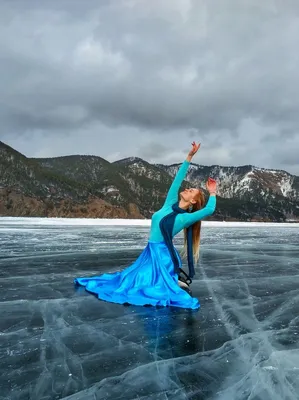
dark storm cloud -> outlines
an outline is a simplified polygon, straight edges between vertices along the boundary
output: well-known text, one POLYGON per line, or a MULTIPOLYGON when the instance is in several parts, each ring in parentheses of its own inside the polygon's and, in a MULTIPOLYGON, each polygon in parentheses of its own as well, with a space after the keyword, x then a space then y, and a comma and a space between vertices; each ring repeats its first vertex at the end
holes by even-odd
POLYGON ((143 146, 139 149, 140 153, 140 157, 145 157, 143 158, 148 159, 164 157, 168 154, 169 150, 169 148, 165 145, 156 142, 152 142, 148 144, 144 146, 143 146))
POLYGON ((279 159, 281 163, 287 166, 290 166, 298 164, 298 148, 286 148, 288 149, 284 149, 281 151, 277 152, 277 154, 275 155, 277 159, 279 159))
MULTIPOLYGON (((247 142, 254 139, 257 148, 270 128, 278 136, 291 136, 297 142, 299 120, 298 107, 299 67, 298 48, 299 26, 299 3, 291 0, 242 1, 238 0, 152 0, 84 1, 50 0, 42 2, 35 0, 0 2, 0 49, 1 53, 0 110, 1 123, 0 136, 33 132, 59 136, 70 132, 78 138, 104 126, 125 133, 130 126, 139 135, 159 134, 159 144, 139 151, 146 156, 163 156, 163 147, 168 139, 162 139, 168 133, 177 138, 183 134, 190 138, 203 137, 208 148, 225 137, 230 146, 228 151, 218 150, 220 161, 236 163, 242 151, 253 146, 247 142), (248 120, 252 121, 250 128, 246 125, 248 120)), ((268 150, 276 154, 275 143, 268 150)), ((263 163, 257 156, 252 162, 263 163)))

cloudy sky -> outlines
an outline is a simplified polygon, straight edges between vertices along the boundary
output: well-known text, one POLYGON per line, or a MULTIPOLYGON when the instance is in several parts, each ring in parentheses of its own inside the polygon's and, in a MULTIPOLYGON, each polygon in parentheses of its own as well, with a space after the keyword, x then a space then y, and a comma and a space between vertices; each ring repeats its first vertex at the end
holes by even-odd
POLYGON ((181 162, 193 139, 202 142, 201 152, 193 161, 202 164, 242 165, 253 164, 261 167, 280 168, 299 175, 299 50, 299 0, 59 0, 0 0, 0 139, 27 156, 40 157, 73 154, 91 154, 100 156, 112 161, 129 156, 139 156, 151 162, 181 162))

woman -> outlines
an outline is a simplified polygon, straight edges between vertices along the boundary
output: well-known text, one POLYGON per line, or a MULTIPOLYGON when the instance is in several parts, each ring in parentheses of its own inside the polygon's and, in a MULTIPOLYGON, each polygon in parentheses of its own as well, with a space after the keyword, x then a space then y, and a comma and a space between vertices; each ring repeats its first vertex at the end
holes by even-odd
POLYGON ((120 272, 104 274, 97 277, 75 279, 75 283, 84 286, 86 290, 97 295, 99 299, 122 304, 126 303, 138 305, 169 306, 196 309, 200 307, 198 300, 190 296, 191 295, 180 286, 186 286, 178 280, 182 264, 178 253, 174 247, 172 241, 173 237, 185 228, 185 248, 188 255, 189 273, 191 279, 194 275, 193 257, 198 260, 201 220, 214 212, 216 204, 216 182, 209 177, 206 187, 210 194, 209 201, 203 209, 204 196, 202 191, 195 188, 187 189, 179 193, 180 199, 178 203, 178 192, 187 172, 190 162, 201 146, 193 141, 191 150, 179 170, 169 190, 163 207, 153 215, 149 240, 146 247, 136 261, 130 266, 120 272))

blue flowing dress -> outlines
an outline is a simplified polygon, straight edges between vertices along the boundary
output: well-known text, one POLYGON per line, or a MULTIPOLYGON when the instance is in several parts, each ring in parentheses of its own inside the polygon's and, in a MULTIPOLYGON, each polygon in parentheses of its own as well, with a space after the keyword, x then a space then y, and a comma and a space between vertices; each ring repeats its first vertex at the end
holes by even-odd
MULTIPOLYGON (((199 301, 191 296, 178 285, 178 275, 174 271, 174 266, 168 249, 164 241, 159 225, 162 218, 166 215, 172 212, 172 205, 178 201, 178 192, 187 172, 190 163, 186 160, 181 166, 169 190, 167 197, 163 206, 160 210, 153 214, 152 219, 150 235, 147 245, 135 262, 131 265, 122 271, 114 273, 106 273, 99 276, 76 278, 74 282, 78 285, 85 286, 86 290, 98 296, 98 298, 109 302, 122 304, 127 303, 136 305, 169 306, 196 309, 200 307, 199 301)), ((173 230, 173 237, 183 229, 204 218, 210 215, 215 211, 216 203, 216 196, 210 196, 206 206, 200 210, 192 213, 177 214, 173 230)))

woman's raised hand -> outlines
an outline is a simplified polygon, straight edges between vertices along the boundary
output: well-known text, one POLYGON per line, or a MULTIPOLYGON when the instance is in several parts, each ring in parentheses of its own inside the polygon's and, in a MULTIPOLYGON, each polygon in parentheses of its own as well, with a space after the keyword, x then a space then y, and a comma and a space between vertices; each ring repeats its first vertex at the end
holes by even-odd
POLYGON ((200 144, 196 144, 193 140, 192 144, 192 148, 188 154, 188 156, 190 159, 196 154, 199 149, 201 144, 199 143, 200 144))
POLYGON ((210 194, 216 194, 217 184, 215 180, 209 177, 207 182, 206 183, 206 187, 210 194))

